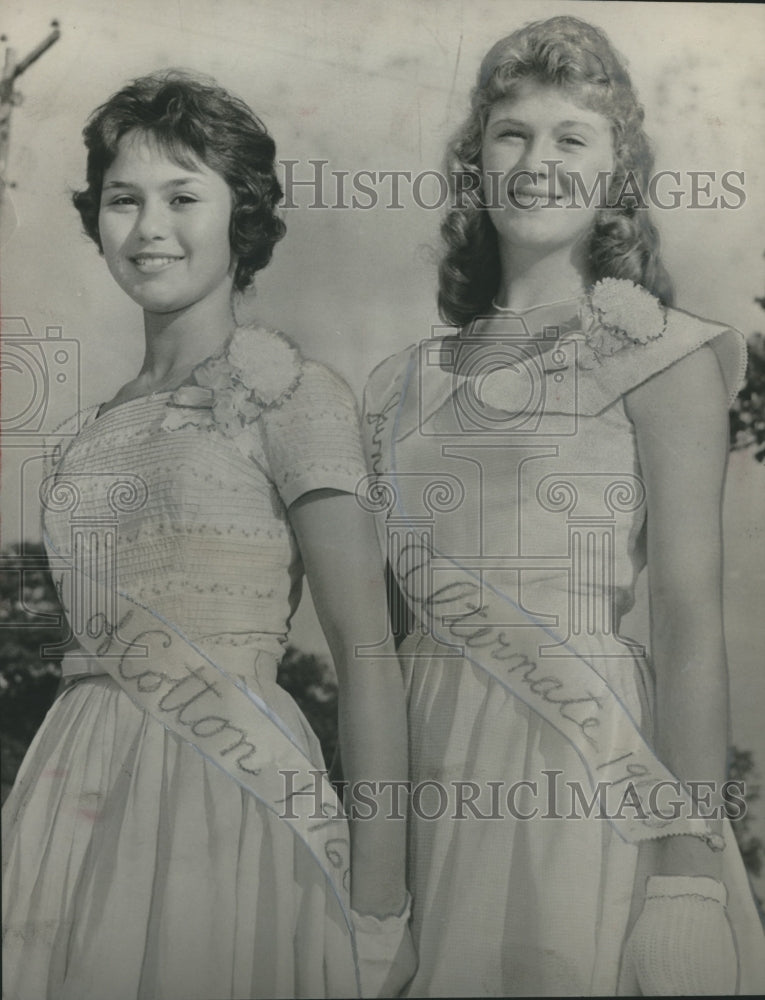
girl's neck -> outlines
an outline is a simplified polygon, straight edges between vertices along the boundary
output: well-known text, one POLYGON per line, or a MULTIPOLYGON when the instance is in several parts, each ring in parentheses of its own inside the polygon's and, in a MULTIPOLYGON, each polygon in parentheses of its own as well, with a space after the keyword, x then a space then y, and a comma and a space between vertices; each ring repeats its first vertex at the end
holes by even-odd
POLYGON ((582 294, 586 287, 585 271, 581 255, 569 246, 545 252, 531 251, 524 248, 511 247, 507 248, 500 245, 501 277, 499 286, 493 300, 496 306, 517 311, 523 311, 538 305, 562 301, 582 294))
POLYGON ((219 351, 228 340, 236 326, 232 302, 229 297, 225 304, 204 300, 186 309, 171 313, 144 313, 145 354, 139 377, 144 376, 147 380, 160 381, 173 372, 192 367, 219 351))

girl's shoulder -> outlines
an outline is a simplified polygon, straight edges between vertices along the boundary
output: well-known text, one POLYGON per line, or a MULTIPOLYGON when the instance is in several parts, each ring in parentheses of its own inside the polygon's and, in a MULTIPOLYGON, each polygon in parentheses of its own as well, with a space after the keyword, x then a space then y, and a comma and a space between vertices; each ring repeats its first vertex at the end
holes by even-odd
POLYGON ((359 416, 355 397, 345 380, 327 365, 303 357, 297 347, 281 331, 260 327, 238 328, 220 359, 212 359, 205 370, 196 373, 196 383, 213 391, 208 425, 233 441, 238 450, 266 470, 287 507, 306 491, 328 488, 352 494, 366 471, 359 429, 359 416))
POLYGON ((598 282, 583 302, 580 314, 580 330, 565 337, 575 348, 579 382, 577 395, 578 409, 585 414, 594 414, 655 375, 706 345, 714 351, 730 403, 736 397, 745 377, 747 357, 745 339, 741 333, 728 325, 700 317, 680 309, 665 307, 647 290, 626 280, 609 278, 598 282))
POLYGON ((237 328, 222 355, 207 362, 193 374, 197 385, 216 387, 236 392, 245 397, 254 417, 263 412, 284 407, 291 399, 307 404, 328 404, 334 401, 344 405, 353 398, 350 388, 342 377, 327 365, 304 357, 296 344, 281 330, 254 324, 237 328))
POLYGON ((211 389, 215 393, 234 393, 248 401, 255 417, 261 411, 281 404, 295 392, 303 377, 304 360, 297 346, 281 331, 256 324, 237 327, 223 350, 195 369, 192 378, 193 383, 201 388, 211 389))
POLYGON ((249 452, 249 430, 257 425, 279 434, 281 426, 294 428, 309 421, 345 421, 356 425, 358 419, 355 397, 342 377, 325 365, 305 358, 295 344, 280 330, 254 324, 238 327, 223 349, 195 368, 189 380, 170 397, 162 426, 163 430, 172 431, 191 426, 218 430, 249 452))

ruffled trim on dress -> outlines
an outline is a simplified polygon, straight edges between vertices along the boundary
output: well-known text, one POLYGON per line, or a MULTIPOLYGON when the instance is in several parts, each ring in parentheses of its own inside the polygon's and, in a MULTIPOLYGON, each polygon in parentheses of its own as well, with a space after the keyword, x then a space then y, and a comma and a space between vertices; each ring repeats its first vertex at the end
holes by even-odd
POLYGON ((303 373, 302 357, 297 349, 282 332, 259 326, 238 327, 222 351, 203 362, 194 369, 188 382, 176 390, 170 397, 161 427, 164 431, 176 431, 188 426, 216 428, 249 455, 249 447, 242 437, 250 426, 266 411, 280 406, 293 395, 301 381, 303 373))

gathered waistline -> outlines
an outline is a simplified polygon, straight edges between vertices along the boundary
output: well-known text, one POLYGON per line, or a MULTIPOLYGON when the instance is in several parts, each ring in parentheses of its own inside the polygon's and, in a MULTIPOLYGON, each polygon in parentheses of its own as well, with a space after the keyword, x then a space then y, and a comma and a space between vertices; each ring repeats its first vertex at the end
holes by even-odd
MULTIPOLYGON (((228 674, 240 677, 244 682, 249 684, 254 680, 261 682, 275 682, 278 665, 282 658, 284 652, 250 645, 241 647, 227 647, 219 646, 213 650, 205 652, 209 659, 228 674)), ((101 659, 84 653, 66 653, 61 664, 62 679, 66 682, 98 677, 112 677, 111 673, 105 669, 101 659)), ((113 655, 110 659, 117 660, 113 655)))

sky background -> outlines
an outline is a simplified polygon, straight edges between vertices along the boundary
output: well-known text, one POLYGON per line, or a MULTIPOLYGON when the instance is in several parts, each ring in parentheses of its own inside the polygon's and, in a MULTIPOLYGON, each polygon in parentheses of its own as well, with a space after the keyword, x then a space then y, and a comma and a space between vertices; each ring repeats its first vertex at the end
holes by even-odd
MULTIPOLYGON (((765 8, 754 4, 529 2, 525 0, 358 0, 351 2, 252 0, 70 0, 4 0, 0 27, 21 58, 47 34, 52 17, 60 19, 62 39, 17 82, 24 101, 13 110, 7 192, 0 233, 2 264, 0 294, 8 365, 10 334, 24 334, 23 318, 37 341, 52 327, 77 347, 60 371, 67 379, 48 402, 47 420, 109 397, 138 370, 143 348, 141 313, 113 283, 69 203, 70 191, 83 183, 84 161, 80 132, 88 113, 129 78, 163 67, 182 66, 210 73, 254 107, 276 139, 279 159, 297 160, 296 178, 311 177, 310 159, 329 160, 326 170, 409 170, 413 173, 439 168, 446 140, 464 116, 480 58, 494 40, 530 20, 565 12, 601 25, 626 58, 645 107, 647 130, 654 140, 658 170, 744 171, 745 203, 736 209, 681 209, 657 213, 667 265, 675 280, 678 306, 750 332, 764 327, 754 296, 763 294, 765 119, 765 8)), ((378 361, 428 334, 436 318, 434 256, 440 212, 421 209, 404 190, 401 210, 385 207, 388 186, 380 185, 381 204, 370 210, 309 209, 310 191, 296 188, 297 209, 285 212, 289 232, 240 312, 286 330, 309 355, 334 366, 360 395, 367 374, 378 361)), ((740 746, 754 749, 761 773, 765 774, 765 664, 763 660, 762 596, 765 586, 765 470, 744 454, 732 456, 725 502, 727 627, 732 683, 733 737, 740 746)), ((36 536, 40 438, 28 432, 3 438, 3 544, 36 536)), ((27 372, 4 370, 3 409, 16 423, 36 392, 27 372)), ((326 650, 308 602, 297 614, 293 640, 305 649, 326 650)), ((644 607, 634 614, 635 630, 645 629, 644 607)), ((41 349, 53 359, 57 350, 48 343, 41 349)))

